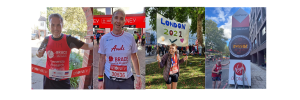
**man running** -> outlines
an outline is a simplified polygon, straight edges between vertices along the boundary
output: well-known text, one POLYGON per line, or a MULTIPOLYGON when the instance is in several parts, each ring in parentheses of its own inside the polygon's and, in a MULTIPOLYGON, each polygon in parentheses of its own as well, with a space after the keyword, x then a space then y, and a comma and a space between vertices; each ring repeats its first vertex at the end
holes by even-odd
POLYGON ((143 34, 142 39, 142 46, 144 46, 145 42, 145 34, 143 34))
POLYGON ((138 34, 137 36, 138 32, 134 31, 134 35, 135 43, 139 42, 138 41, 138 34))
POLYGON ((216 80, 218 83, 216 84, 218 84, 217 88, 219 88, 221 84, 221 75, 222 71, 220 70, 222 70, 222 66, 227 66, 230 62, 230 61, 226 64, 221 64, 221 62, 219 59, 216 64, 216 66, 215 64, 213 68, 212 69, 212 82, 213 80, 212 86, 214 90, 215 88, 216 80))
MULTIPOLYGON (((63 25, 63 19, 61 15, 56 13, 57 14, 52 14, 48 17, 49 21, 49 25, 52 35, 45 37, 45 38, 41 44, 36 54, 36 56, 40 58, 44 55, 45 51, 47 52, 47 56, 46 67, 48 69, 60 71, 64 71, 69 70, 69 58, 71 51, 72 47, 73 48, 88 50, 92 50, 93 48, 93 44, 91 43, 87 44, 70 35, 67 35, 62 33, 61 34, 64 23, 63 25)), ((71 87, 69 78, 59 79, 52 77, 48 77, 44 76, 43 85, 44 85, 43 89, 70 89, 71 87)))
POLYGON ((137 50, 137 45, 135 42, 135 37, 133 37, 130 33, 122 31, 122 27, 124 26, 125 22, 125 12, 121 9, 117 9, 113 14, 111 23, 113 24, 113 31, 104 35, 101 39, 100 42, 99 49, 98 53, 100 53, 99 66, 99 72, 98 81, 99 81, 98 85, 99 89, 132 89, 137 88, 135 89, 140 89, 142 84, 139 66, 139 62, 137 54, 138 48, 137 50), (136 73, 136 77, 134 78, 133 73, 131 70, 132 69, 131 62, 130 64, 131 60, 133 65, 135 73, 136 73), (134 87, 134 80, 136 79, 137 80, 136 87, 134 87))

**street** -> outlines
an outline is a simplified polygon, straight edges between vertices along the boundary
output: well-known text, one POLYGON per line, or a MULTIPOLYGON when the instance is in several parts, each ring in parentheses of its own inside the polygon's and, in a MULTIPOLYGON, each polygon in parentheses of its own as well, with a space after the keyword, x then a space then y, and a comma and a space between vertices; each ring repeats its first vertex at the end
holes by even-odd
MULTIPOLYGON (((212 76, 211 78, 212 70, 213 67, 216 63, 216 61, 208 61, 210 62, 206 62, 205 65, 205 89, 212 89, 212 76)), ((221 84, 220 89, 225 87, 226 89, 226 83, 228 86, 227 82, 228 84, 228 80, 229 74, 228 76, 229 70, 229 65, 225 66, 222 66, 222 71, 221 80, 221 84)), ((225 64, 229 62, 229 60, 224 60, 226 61, 222 61, 221 64, 225 64)), ((215 87, 216 89, 217 87, 217 83, 215 87)))
MULTIPOLYGON (((251 89, 266 89, 266 70, 258 66, 254 63, 251 63, 251 89)), ((205 88, 208 89, 212 89, 212 81, 211 74, 212 68, 216 63, 216 61, 212 62, 211 60, 210 62, 206 62, 205 69, 205 84, 206 82, 205 88)), ((229 74, 228 76, 229 70, 229 65, 225 66, 222 66, 222 70, 221 83, 220 89, 233 89, 236 87, 233 85, 228 84, 228 80, 229 74)), ((228 63, 229 60, 225 60, 220 63, 224 64, 228 63)), ((239 84, 238 89, 242 89, 244 87, 240 85, 239 84)), ((249 89, 249 87, 245 86, 245 89, 249 89)), ((216 87, 217 89, 217 84, 216 87)))

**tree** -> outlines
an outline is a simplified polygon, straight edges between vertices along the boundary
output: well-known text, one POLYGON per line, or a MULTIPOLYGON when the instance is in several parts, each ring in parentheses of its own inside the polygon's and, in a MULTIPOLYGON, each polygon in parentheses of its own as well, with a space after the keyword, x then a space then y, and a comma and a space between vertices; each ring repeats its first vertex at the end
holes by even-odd
POLYGON ((230 54, 230 53, 229 49, 227 45, 225 45, 225 48, 224 53, 226 57, 227 55, 227 58, 230 54))
POLYGON ((146 13, 146 17, 150 16, 150 21, 149 19, 150 25, 151 25, 153 30, 156 30, 156 17, 157 13, 158 13, 167 18, 173 20, 175 20, 182 23, 183 22, 187 22, 188 20, 189 17, 192 21, 189 32, 191 32, 192 36, 195 33, 197 33, 198 44, 199 44, 203 47, 204 47, 203 40, 203 36, 205 33, 204 29, 202 28, 206 25, 204 24, 205 8, 203 7, 146 7, 145 9, 146 13))
POLYGON ((105 13, 97 10, 98 9, 93 9, 93 15, 105 15, 105 13))
POLYGON ((127 31, 127 28, 123 28, 123 31, 127 31))
MULTIPOLYGON (((68 7, 64 8, 60 7, 47 7, 47 16, 48 16, 53 13, 57 13, 61 15, 63 18, 63 24, 64 22, 63 29, 63 33, 73 35, 80 36, 81 39, 83 39, 87 32, 87 23, 85 14, 82 9, 81 7, 68 7)), ((49 26, 48 17, 47 19, 47 23, 49 26)), ((50 30, 49 28, 51 27, 48 27, 49 31, 50 30)))
POLYGON ((205 22, 205 26, 206 36, 205 34, 206 42, 205 40, 206 48, 209 49, 218 50, 220 52, 224 52, 224 49, 226 45, 226 41, 228 40, 224 35, 224 29, 222 28, 218 28, 216 22, 215 22, 210 19, 206 19, 205 22))
POLYGON ((141 33, 141 28, 137 28, 137 32, 141 33))
POLYGON ((155 40, 155 38, 153 34, 150 35, 150 39, 151 43, 150 41, 151 45, 153 40, 154 42, 155 40))

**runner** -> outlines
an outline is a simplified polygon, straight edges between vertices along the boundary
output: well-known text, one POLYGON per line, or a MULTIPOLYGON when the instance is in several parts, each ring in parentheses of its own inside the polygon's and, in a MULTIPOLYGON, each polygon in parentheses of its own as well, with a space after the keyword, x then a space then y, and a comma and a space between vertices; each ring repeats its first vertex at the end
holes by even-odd
POLYGON ((97 41, 97 45, 99 45, 100 33, 97 33, 96 36, 97 41))
POLYGON ((134 89, 134 84, 134 80, 137 79, 136 88, 135 86, 136 89, 140 89, 142 84, 141 80, 138 57, 137 54, 138 49, 137 48, 137 44, 135 43, 135 39, 130 33, 122 31, 122 27, 124 26, 125 22, 125 12, 121 9, 119 9, 114 12, 112 17, 113 31, 104 35, 100 41, 99 49, 98 53, 100 53, 99 70, 98 82, 99 89, 134 89), (134 78, 133 73, 132 71, 131 73, 131 59, 136 73, 136 78, 134 78), (106 55, 106 60, 105 58, 106 55))
POLYGON ((144 46, 145 42, 145 34, 143 34, 142 39, 142 46, 144 46))
POLYGON ((134 31, 134 36, 133 34, 135 41, 136 44, 138 41, 138 34, 137 36, 138 32, 134 31))
MULTIPOLYGON (((62 32, 63 24, 63 19, 60 14, 52 14, 48 17, 49 19, 49 25, 52 35, 45 37, 45 38, 41 44, 36 54, 36 56, 40 58, 44 55, 45 51, 47 52, 47 56, 46 67, 48 69, 62 71, 69 70, 69 58, 71 51, 72 48, 82 49, 87 50, 91 50, 93 49, 93 45, 92 43, 88 44, 83 42, 72 36, 61 33, 62 32)), ((71 88, 70 84, 70 80, 68 78, 62 79, 56 79, 52 77, 48 77, 44 76, 43 84, 43 88, 46 89, 69 89, 71 88)))
POLYGON ((176 44, 171 44, 170 47, 169 53, 163 55, 162 60, 158 54, 157 56, 158 66, 161 68, 165 67, 163 73, 163 77, 166 82, 167 86, 167 89, 171 89, 171 86, 173 90, 177 88, 177 84, 179 75, 179 69, 180 69, 179 65, 188 59, 188 56, 186 56, 182 59, 179 60, 179 50, 178 52, 176 44), (172 82, 172 86, 171 85, 172 82))
POLYGON ((219 88, 221 84, 221 80, 222 66, 227 66, 230 62, 230 61, 226 64, 221 64, 221 62, 219 59, 216 64, 212 69, 212 79, 213 83, 212 86, 214 90, 215 88, 216 80, 218 83, 216 84, 218 84, 217 88, 219 88))

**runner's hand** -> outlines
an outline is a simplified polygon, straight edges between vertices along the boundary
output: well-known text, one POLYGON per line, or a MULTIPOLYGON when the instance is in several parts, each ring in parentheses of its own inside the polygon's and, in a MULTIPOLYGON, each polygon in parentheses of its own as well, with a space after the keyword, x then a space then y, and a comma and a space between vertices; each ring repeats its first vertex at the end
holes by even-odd
POLYGON ((102 81, 98 83, 98 88, 100 89, 104 89, 104 82, 102 81))
POLYGON ((188 58, 188 57, 187 55, 184 59, 185 62, 188 58))
POLYGON ((161 59, 159 55, 157 55, 157 61, 160 62, 161 62, 161 59))
POLYGON ((44 52, 45 54, 45 49, 43 48, 39 50, 38 51, 36 55, 36 56, 40 58, 43 57, 44 52))
POLYGON ((134 85, 136 86, 135 89, 141 89, 142 85, 141 78, 140 77, 136 77, 137 81, 138 82, 134 85))

